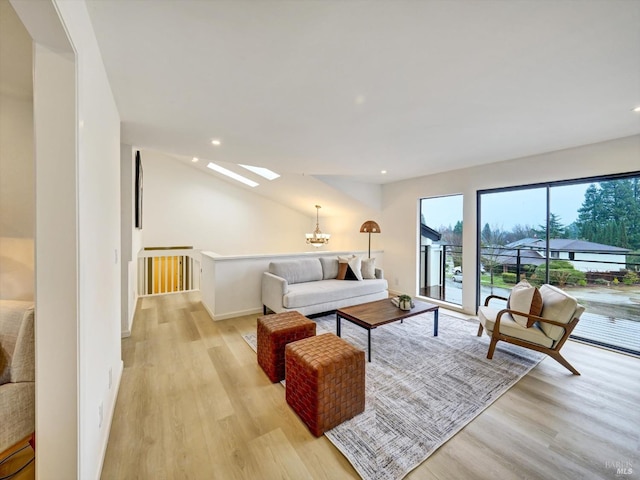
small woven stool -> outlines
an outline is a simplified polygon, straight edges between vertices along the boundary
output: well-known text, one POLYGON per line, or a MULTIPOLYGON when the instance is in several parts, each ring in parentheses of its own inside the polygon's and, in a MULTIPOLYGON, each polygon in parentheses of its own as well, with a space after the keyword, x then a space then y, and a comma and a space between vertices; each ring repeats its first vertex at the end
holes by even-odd
POLYGON ((317 438, 328 430, 364 411, 365 407, 365 353, 332 333, 328 333, 287 344, 285 348, 286 396, 287 402, 304 422, 317 438))
POLYGON ((285 366, 284 357, 286 344, 315 335, 316 329, 316 323, 308 319, 297 311, 287 312, 262 316, 257 319, 257 361, 272 382, 279 382, 285 378, 285 366))

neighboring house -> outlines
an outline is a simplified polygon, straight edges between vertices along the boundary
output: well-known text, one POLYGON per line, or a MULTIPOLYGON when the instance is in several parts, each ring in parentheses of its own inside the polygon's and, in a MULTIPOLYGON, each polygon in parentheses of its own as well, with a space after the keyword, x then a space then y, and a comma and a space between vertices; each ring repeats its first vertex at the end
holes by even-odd
POLYGON ((442 262, 442 245, 438 243, 441 239, 442 235, 421 221, 420 230, 421 228, 420 255, 420 283, 421 287, 431 287, 441 285, 444 279, 440 275, 440 266, 442 262))
MULTIPOLYGON (((571 261, 574 267, 578 270, 586 272, 624 270, 626 265, 626 255, 630 250, 628 249, 575 239, 549 239, 550 260, 566 260, 571 261)), ((519 252, 521 264, 532 264, 537 265, 544 263, 546 244, 545 239, 525 238, 506 245, 510 250, 504 252, 502 257, 505 264, 516 265, 517 257, 519 252)))

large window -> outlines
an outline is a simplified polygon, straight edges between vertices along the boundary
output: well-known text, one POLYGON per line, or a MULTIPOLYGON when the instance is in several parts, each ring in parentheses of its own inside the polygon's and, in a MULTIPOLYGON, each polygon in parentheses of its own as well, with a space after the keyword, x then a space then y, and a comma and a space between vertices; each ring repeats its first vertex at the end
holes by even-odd
POLYGON ((525 278, 534 285, 549 283, 565 290, 587 308, 572 337, 640 355, 640 173, 619 176, 478 192, 479 212, 478 216, 479 260, 482 266, 479 276, 479 300, 482 305, 488 295, 495 294, 508 297, 511 289, 519 280, 525 278))
POLYGON ((455 304, 462 305, 462 235, 463 199, 462 194, 442 197, 426 198, 421 200, 420 239, 420 291, 421 295, 455 304))

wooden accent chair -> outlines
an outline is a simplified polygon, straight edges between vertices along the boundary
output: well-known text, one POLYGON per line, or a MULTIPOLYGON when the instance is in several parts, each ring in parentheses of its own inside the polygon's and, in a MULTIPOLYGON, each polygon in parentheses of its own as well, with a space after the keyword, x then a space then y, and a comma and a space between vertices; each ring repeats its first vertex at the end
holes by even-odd
POLYGON ((543 300, 542 313, 538 316, 527 312, 517 311, 509 308, 497 309, 488 307, 491 299, 509 300, 494 294, 486 298, 484 306, 479 307, 478 315, 480 322, 478 336, 486 329, 487 335, 491 337, 487 358, 492 359, 497 342, 503 341, 547 354, 576 375, 581 375, 559 352, 575 327, 585 309, 576 299, 559 288, 546 284, 541 286, 539 290, 543 300), (512 315, 519 315, 526 318, 532 325, 528 328, 515 321, 512 315))

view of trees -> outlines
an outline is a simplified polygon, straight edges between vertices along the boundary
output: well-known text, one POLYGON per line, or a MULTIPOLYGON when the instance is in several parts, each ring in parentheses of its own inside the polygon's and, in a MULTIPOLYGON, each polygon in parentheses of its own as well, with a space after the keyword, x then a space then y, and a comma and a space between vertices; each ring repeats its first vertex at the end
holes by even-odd
MULTIPOLYGON (((632 178, 605 181, 591 184, 585 192, 581 207, 577 210, 578 218, 566 226, 558 214, 551 212, 549 222, 549 237, 557 239, 562 238, 571 238, 630 249, 627 261, 631 265, 630 270, 635 270, 635 264, 640 262, 640 178, 632 178)), ((526 238, 546 238, 547 225, 516 225, 506 231, 502 226, 485 223, 481 231, 482 262, 486 270, 493 275, 494 269, 499 270, 502 265, 500 258, 505 245, 526 238)), ((462 246, 462 221, 458 221, 454 226, 440 226, 438 230, 442 235, 442 243, 457 246, 462 246)), ((452 249, 454 265, 462 264, 459 251, 452 249)))
POLYGON ((589 241, 636 250, 640 250, 640 178, 613 180, 590 185, 585 193, 585 197, 576 222, 579 237, 589 241))
MULTIPOLYGON (((640 250, 640 178, 607 181, 590 185, 586 191, 582 205, 579 209, 577 221, 565 226, 561 218, 554 213, 550 214, 549 228, 550 238, 572 238, 635 250, 640 250)), ((499 227, 485 224, 481 233, 481 243, 486 246, 504 245, 523 238, 546 238, 546 226, 539 224, 537 228, 529 225, 517 225, 509 231, 503 230, 499 227)))

